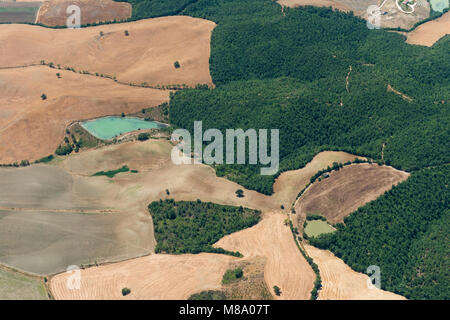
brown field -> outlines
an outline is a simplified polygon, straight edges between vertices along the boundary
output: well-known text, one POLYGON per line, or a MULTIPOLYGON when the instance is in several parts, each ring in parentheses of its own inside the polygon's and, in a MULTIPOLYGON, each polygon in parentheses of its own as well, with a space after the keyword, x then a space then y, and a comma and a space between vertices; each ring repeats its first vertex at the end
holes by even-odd
POLYGON ((34 66, 25 68, 0 70, 0 104, 2 108, 0 112, 0 163, 10 163, 23 160, 36 160, 53 153, 64 137, 65 129, 72 121, 116 114, 136 112, 144 107, 155 106, 168 100, 170 91, 134 87, 118 84, 111 80, 93 76, 82 75, 68 71, 52 69, 44 66, 34 66), (46 101, 40 98, 44 92, 47 96, 46 101), (61 79, 57 78, 56 73, 61 73, 61 79))
POLYGON ((131 4, 124 2, 116 2, 112 0, 50 0, 43 3, 36 18, 36 23, 39 23, 50 26, 63 26, 67 24, 67 19, 68 15, 66 11, 69 5, 77 5, 81 10, 81 25, 103 22, 114 21, 121 21, 130 18, 132 13, 132 8, 131 4))
POLYGON ((331 172, 329 177, 320 181, 316 181, 311 187, 307 189, 298 202, 296 208, 296 212, 301 216, 305 216, 308 214, 318 214, 326 217, 328 222, 332 224, 343 222, 344 218, 368 202, 374 200, 397 184, 407 179, 408 173, 394 169, 391 167, 365 163, 363 164, 353 164, 345 167, 337 171, 331 172))
POLYGON ((35 2, 27 1, 20 2, 6 1, 0 1, 0 23, 35 23, 37 13, 41 4, 40 0, 35 2), (10 11, 14 9, 16 11, 10 11))
POLYGON ((287 211, 295 200, 298 194, 310 181, 311 176, 312 176, 320 170, 325 169, 333 164, 333 162, 337 162, 344 163, 348 161, 352 161, 357 158, 362 159, 366 159, 344 152, 325 151, 318 154, 303 168, 282 173, 275 182, 274 187, 274 194, 273 196, 280 205, 283 204, 287 211))
POLYGON ((266 263, 264 274, 267 284, 273 295, 273 286, 277 285, 281 289, 282 293, 280 297, 274 296, 278 299, 309 299, 315 277, 313 270, 301 254, 294 241, 290 228, 283 223, 288 216, 280 213, 267 213, 264 217, 262 221, 255 226, 226 236, 217 242, 214 246, 223 248, 227 250, 241 252, 245 258, 250 258, 258 256, 266 258, 266 263))
POLYGON ((433 20, 421 25, 411 32, 406 34, 407 38, 406 42, 412 44, 427 46, 431 46, 444 36, 450 34, 450 12, 448 12, 436 20, 433 20))
POLYGON ((183 16, 150 19, 121 24, 113 24, 73 30, 69 29, 50 29, 37 26, 23 25, 0 25, 0 67, 9 67, 33 64, 39 64, 41 60, 65 67, 71 67, 78 71, 87 71, 116 77, 118 81, 128 83, 155 85, 184 84, 193 86, 199 83, 213 85, 209 70, 210 44, 211 33, 216 24, 210 21, 183 16), (181 66, 178 70, 174 66, 174 61, 179 61, 181 66), (124 35, 125 30, 129 30, 129 36, 124 35), (102 31, 104 36, 99 36, 102 31))
POLYGON ((188 254, 180 255, 171 255, 157 254, 112 264, 81 270, 81 290, 71 290, 67 288, 66 284, 70 274, 63 273, 51 278, 50 287, 55 299, 93 299, 97 300, 118 299, 143 299, 150 300, 177 299, 186 299, 191 295, 199 291, 220 289, 222 277, 230 262, 236 258, 224 255, 203 253, 195 255, 188 254), (123 298, 121 291, 125 287, 131 289, 131 293, 123 298))
MULTIPOLYGON (((414 24, 429 17, 430 10, 430 6, 427 0, 419 0, 414 13, 410 14, 402 13, 397 7, 395 3, 396 0, 387 0, 381 9, 381 12, 388 12, 388 14, 381 16, 381 28, 395 28, 399 27, 405 29, 413 28, 414 24)), ((309 5, 321 7, 331 7, 346 12, 353 11, 355 15, 363 18, 367 20, 368 16, 367 11, 368 7, 372 5, 381 5, 384 0, 278 0, 278 3, 283 6, 292 7, 305 6, 309 5)))
POLYGON ((308 254, 314 261, 318 265, 322 281, 322 288, 319 292, 319 300, 404 300, 405 298, 399 295, 387 291, 381 290, 373 286, 369 286, 367 282, 370 278, 362 273, 355 272, 340 259, 336 257, 328 250, 321 250, 309 245, 304 245, 308 254))

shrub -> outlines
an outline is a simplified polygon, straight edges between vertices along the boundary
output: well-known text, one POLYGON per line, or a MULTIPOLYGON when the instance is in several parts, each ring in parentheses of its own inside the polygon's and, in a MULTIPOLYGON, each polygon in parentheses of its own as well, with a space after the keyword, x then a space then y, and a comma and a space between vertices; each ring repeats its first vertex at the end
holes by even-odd
POLYGON ((131 293, 131 290, 128 288, 123 288, 122 291, 122 295, 125 296, 131 293))
POLYGON ((148 133, 140 133, 138 136, 138 140, 141 141, 145 141, 149 139, 150 138, 150 134, 148 133))
POLYGON ((281 295, 281 291, 279 287, 278 286, 274 286, 273 288, 276 295, 279 296, 281 295))

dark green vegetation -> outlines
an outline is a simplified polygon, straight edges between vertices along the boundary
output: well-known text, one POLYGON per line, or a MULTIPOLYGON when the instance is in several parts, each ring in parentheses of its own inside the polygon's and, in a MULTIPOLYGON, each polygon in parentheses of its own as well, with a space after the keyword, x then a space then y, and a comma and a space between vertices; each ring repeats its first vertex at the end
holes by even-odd
POLYGON ((55 152, 56 155, 58 155, 62 156, 70 154, 73 150, 73 149, 72 145, 68 143, 64 143, 64 144, 58 146, 58 147, 55 152))
POLYGON ((132 20, 146 18, 150 18, 163 16, 176 15, 182 12, 188 5, 197 1, 198 0, 118 0, 118 2, 128 2, 132 4, 133 11, 132 16, 132 20))
POLYGON ((226 298, 227 298, 225 293, 221 291, 216 291, 211 290, 207 291, 203 291, 199 293, 194 294, 187 299, 189 300, 226 300, 226 298))
POLYGON ((139 134, 137 139, 140 141, 145 141, 149 139, 150 138, 150 134, 148 133, 141 133, 139 134))
POLYGON ((449 268, 450 194, 448 186, 450 182, 450 165, 444 165, 438 167, 414 172, 408 180, 400 184, 375 201, 369 203, 344 219, 345 227, 341 224, 337 225, 338 229, 335 233, 322 235, 309 240, 313 245, 331 250, 357 272, 365 272, 368 266, 377 264, 381 269, 382 280, 381 284, 383 289, 395 292, 411 299, 450 299, 450 277, 449 268))
POLYGON ((281 294, 281 290, 278 286, 274 286, 273 289, 274 289, 274 293, 278 296, 282 295, 281 294))
POLYGON ((225 271, 225 273, 222 280, 222 284, 228 284, 238 279, 242 278, 243 274, 243 272, 242 268, 239 267, 233 270, 229 269, 225 271))
MULTIPOLYGON (((203 129, 252 128, 280 129, 280 171, 301 168, 321 150, 344 150, 381 161, 382 144, 386 144, 383 161, 403 170, 417 170, 424 167, 448 162, 450 145, 449 133, 450 119, 450 42, 448 36, 432 48, 405 45, 403 35, 377 30, 368 30, 362 19, 325 8, 313 8, 285 9, 285 18, 276 3, 267 0, 232 1, 198 1, 190 6, 183 13, 212 20, 219 23, 212 34, 211 73, 217 87, 213 90, 191 89, 179 91, 171 98, 170 119, 174 125, 193 131, 194 120, 203 120, 203 129), (411 102, 392 92, 387 91, 388 85, 413 98, 411 102)), ((227 177, 247 187, 271 195, 274 176, 260 176, 258 166, 240 165, 229 166, 221 165, 215 167, 218 175, 227 177)))
POLYGON ((128 166, 126 165, 124 165, 124 166, 118 169, 109 171, 101 171, 94 174, 91 176, 106 176, 110 178, 112 178, 119 173, 125 172, 129 172, 130 170, 128 166))
POLYGON ((128 288, 123 288, 122 291, 122 295, 125 296, 131 293, 131 290, 128 288))
POLYGON ((239 207, 221 205, 208 202, 202 202, 198 199, 196 202, 182 201, 176 202, 172 199, 168 199, 152 202, 148 207, 153 219, 155 236, 157 243, 155 250, 157 253, 162 252, 178 254, 187 253, 213 252, 231 254, 237 256, 242 256, 237 252, 229 252, 220 248, 213 248, 212 245, 224 236, 231 233, 253 226, 260 220, 260 211, 239 207))

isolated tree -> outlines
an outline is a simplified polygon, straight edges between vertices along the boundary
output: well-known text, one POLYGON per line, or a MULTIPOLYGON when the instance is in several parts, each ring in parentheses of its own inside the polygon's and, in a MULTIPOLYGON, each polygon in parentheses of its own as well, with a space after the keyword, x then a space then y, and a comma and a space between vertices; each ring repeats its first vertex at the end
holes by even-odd
POLYGON ((174 63, 174 67, 177 69, 180 68, 181 65, 180 65, 179 61, 175 61, 174 63))
POLYGON ((41 97, 42 100, 46 100, 47 99, 47 95, 46 94, 42 94, 41 97))
POLYGON ((124 32, 125 36, 129 36, 129 34, 128 30, 125 30, 124 32))
POLYGON ((281 291, 279 287, 278 286, 274 286, 273 288, 276 295, 279 296, 281 295, 281 291))
POLYGON ((236 193, 235 191, 237 197, 240 198, 244 197, 244 191, 242 189, 238 189, 237 191, 236 189, 236 193))
POLYGON ((122 291, 122 295, 125 296, 131 293, 131 290, 128 288, 123 288, 122 291))

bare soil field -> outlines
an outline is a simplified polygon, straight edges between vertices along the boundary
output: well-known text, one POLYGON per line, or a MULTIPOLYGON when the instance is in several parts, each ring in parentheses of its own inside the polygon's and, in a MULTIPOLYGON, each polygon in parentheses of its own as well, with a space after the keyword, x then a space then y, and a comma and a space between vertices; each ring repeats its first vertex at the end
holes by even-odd
POLYGON ((368 202, 374 200, 390 189, 395 185, 407 179, 409 174, 405 172, 397 170, 391 167, 364 163, 346 166, 338 171, 331 172, 328 178, 317 181, 309 188, 305 192, 297 203, 296 211, 299 215, 316 214, 324 216, 330 224, 334 224, 339 222, 343 222, 344 218, 368 202))
POLYGON ((50 287, 55 299, 96 299, 100 300, 115 299, 149 299, 153 300, 172 299, 186 299, 191 295, 199 291, 220 289, 222 277, 230 262, 237 259, 226 255, 201 253, 196 255, 187 254, 181 255, 172 255, 156 254, 144 257, 112 264, 81 270, 81 290, 69 290, 66 284, 70 274, 66 273, 60 274, 51 279, 50 287), (120 291, 127 286, 132 292, 124 297, 120 291))
POLYGON ((374 286, 368 286, 369 279, 368 275, 356 272, 349 267, 340 259, 336 257, 328 250, 321 250, 309 245, 304 245, 308 254, 314 261, 318 265, 322 281, 322 288, 319 292, 319 300, 404 300, 405 298, 399 295, 379 289, 374 286))
POLYGON ((0 300, 48 300, 47 292, 41 279, 35 277, 27 276, 18 272, 0 266, 0 300))
POLYGON ((78 29, 52 29, 27 25, 0 25, 0 68, 33 64, 39 64, 41 60, 65 67, 70 67, 78 71, 87 71, 116 77, 119 82, 154 85, 186 84, 192 86, 200 83, 212 85, 212 81, 209 71, 210 43, 211 33, 217 24, 210 21, 184 16, 176 16, 142 20, 134 22, 119 24, 114 24, 78 29), (180 69, 173 66, 177 60, 180 64, 180 69), (130 35, 125 35, 126 29, 130 35))
POLYGON ((362 159, 366 158, 356 156, 345 152, 324 151, 318 154, 303 168, 295 170, 284 172, 276 179, 274 186, 274 193, 273 198, 275 198, 279 205, 283 205, 288 210, 295 200, 298 194, 310 181, 311 176, 312 176, 320 170, 325 169, 329 166, 332 166, 333 162, 344 163, 348 161, 352 161, 357 158, 362 159))
POLYGON ((116 2, 112 0, 51 0, 44 2, 39 11, 39 13, 36 19, 36 23, 40 23, 49 26, 63 26, 67 24, 68 15, 66 11, 70 5, 76 5, 81 9, 80 11, 81 25, 112 21, 121 21, 130 18, 132 13, 132 8, 131 4, 124 2, 116 2))
POLYGON ((367 10, 370 6, 375 5, 379 6, 382 4, 381 12, 387 12, 387 15, 381 14, 380 26, 383 28, 395 28, 399 27, 405 29, 413 28, 414 24, 429 17, 430 11, 430 4, 425 0, 418 0, 415 8, 415 12, 410 14, 405 14, 399 10, 395 3, 396 0, 374 0, 278 0, 278 3, 283 6, 292 7, 305 6, 309 5, 321 7, 332 7, 341 11, 348 12, 353 11, 355 15, 363 18, 367 20, 368 16, 367 10))
POLYGON ((54 69, 44 66, 34 66, 25 68, 0 70, 0 104, 2 108, 0 112, 0 163, 10 163, 23 160, 33 161, 53 153, 62 141, 67 127, 72 121, 109 115, 119 115, 123 112, 128 113, 136 112, 142 108, 156 106, 169 99, 169 91, 134 87, 118 84, 111 80, 93 76, 82 75, 68 71, 54 69), (42 94, 47 96, 46 101, 41 98, 42 94), (56 73, 61 73, 61 78, 56 77, 56 73))
POLYGON ((0 23, 34 23, 36 20, 37 13, 41 4, 40 0, 35 2, 29 1, 16 2, 10 1, 0 1, 0 23))
POLYGON ((129 259, 153 252, 155 245, 152 220, 147 208, 150 202, 168 197, 178 200, 194 200, 199 199, 218 203, 267 209, 272 207, 269 197, 247 190, 236 184, 225 179, 216 177, 212 168, 202 165, 174 166, 170 159, 171 144, 166 140, 150 140, 146 142, 133 142, 87 151, 65 158, 58 158, 49 165, 35 165, 23 168, 0 168, 0 262, 25 271, 41 274, 51 274, 63 271, 70 265, 91 264, 129 259), (112 178, 90 176, 95 172, 120 168, 125 164, 139 173, 121 173, 112 178), (245 198, 237 198, 234 192, 239 188, 244 189, 245 198), (166 188, 170 190, 170 197, 165 193, 166 188))
POLYGON ((70 265, 93 264, 97 262, 116 261, 152 253, 155 243, 151 218, 148 213, 132 210, 121 205, 120 201, 113 202, 120 190, 106 178, 72 176, 63 170, 54 166, 44 165, 35 165, 31 167, 15 169, 0 169, 0 262, 18 269, 38 274, 51 274, 64 271, 70 265))
POLYGON ((217 242, 214 246, 223 248, 227 250, 241 252, 245 258, 250 258, 260 256, 266 258, 266 263, 264 271, 264 276, 267 284, 270 290, 276 285, 281 288, 281 296, 274 296, 278 299, 309 299, 315 277, 314 272, 297 247, 295 243, 289 226, 283 225, 288 216, 280 213, 266 213, 262 221, 255 226, 226 236, 217 242))
POLYGON ((438 40, 447 35, 450 34, 450 12, 448 12, 439 18, 421 25, 413 31, 406 34, 407 38, 406 43, 427 46, 431 46, 437 42, 438 40))

